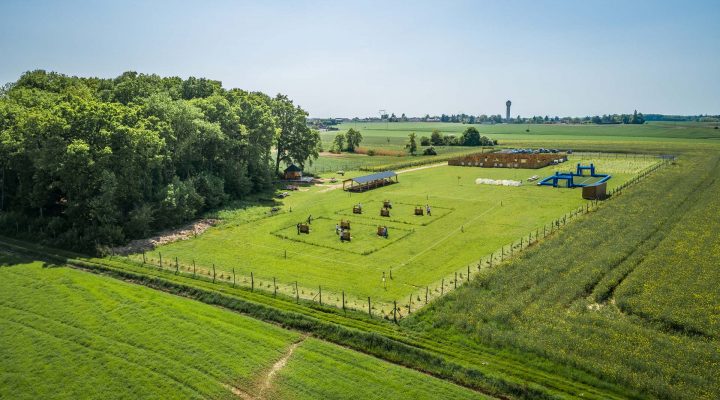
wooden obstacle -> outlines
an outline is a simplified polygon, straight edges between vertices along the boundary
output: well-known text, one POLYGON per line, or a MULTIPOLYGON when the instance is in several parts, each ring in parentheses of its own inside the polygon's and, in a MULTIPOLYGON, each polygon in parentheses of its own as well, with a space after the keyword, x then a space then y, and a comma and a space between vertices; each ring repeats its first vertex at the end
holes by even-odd
POLYGON ((414 215, 419 216, 423 216, 424 214, 423 208, 420 206, 416 206, 414 211, 414 215))
POLYGON ((353 214, 362 214, 362 207, 360 205, 357 205, 353 206, 353 214))
POLYGON ((306 223, 301 223, 298 225, 299 233, 303 233, 308 234, 310 233, 310 228, 308 224, 306 223))
POLYGON ((390 210, 387 208, 382 208, 380 211, 380 216, 385 217, 390 217, 390 210))
POLYGON ((340 237, 341 242, 347 241, 351 241, 351 237, 350 232, 349 230, 345 230, 341 232, 340 237))
POLYGON ((341 220, 340 223, 340 228, 344 230, 349 230, 350 228, 350 221, 341 220))
POLYGON ((387 238, 388 236, 388 230, 386 226, 378 226, 377 229, 377 235, 383 237, 387 238))
POLYGON ((387 209, 391 209, 392 208, 392 204, 390 200, 384 200, 383 203, 383 207, 387 209))

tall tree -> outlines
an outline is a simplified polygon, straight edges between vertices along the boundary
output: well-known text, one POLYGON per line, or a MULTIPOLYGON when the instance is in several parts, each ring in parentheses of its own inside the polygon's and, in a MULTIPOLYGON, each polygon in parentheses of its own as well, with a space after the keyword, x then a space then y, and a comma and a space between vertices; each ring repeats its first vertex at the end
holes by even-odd
POLYGON ((462 146, 476 146, 480 145, 480 135, 478 130, 474 127, 468 127, 463 133, 461 140, 462 146))
POLYGON ((337 151, 337 152, 341 152, 344 148, 345 141, 345 137, 346 136, 341 133, 337 133, 333 141, 333 149, 337 151))
POLYGON ((431 134, 430 141, 433 146, 440 146, 444 144, 443 136, 441 132, 437 129, 435 129, 431 134))
POLYGON ((319 155, 321 140, 318 132, 309 128, 306 121, 307 113, 299 107, 294 106, 293 102, 283 95, 277 95, 273 102, 273 115, 275 116, 278 127, 278 132, 276 142, 276 152, 275 173, 278 174, 281 162, 290 163, 294 163, 303 168, 306 162, 312 163, 319 155))
POLYGON ((360 132, 352 128, 350 128, 345 135, 347 146, 347 150, 350 152, 354 152, 355 150, 360 144, 363 138, 360 132))
POLYGON ((415 155, 417 151, 417 147, 416 134, 417 133, 413 132, 408 136, 408 142, 405 147, 406 147, 411 155, 415 155))

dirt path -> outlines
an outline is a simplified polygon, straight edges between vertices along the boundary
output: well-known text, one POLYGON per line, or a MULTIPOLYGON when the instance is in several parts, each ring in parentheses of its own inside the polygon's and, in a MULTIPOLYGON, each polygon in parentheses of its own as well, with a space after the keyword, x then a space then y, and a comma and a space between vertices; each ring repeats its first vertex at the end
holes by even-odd
POLYGON ((237 397, 244 400, 259 400, 258 398, 236 387, 228 385, 223 385, 226 389, 230 391, 237 397))
POLYGON ((443 162, 441 163, 433 164, 416 167, 407 169, 404 169, 397 172, 399 174, 410 172, 412 172, 425 169, 434 168, 436 167, 448 165, 448 163, 447 162, 443 162))
POLYGON ((181 240, 185 240, 203 233, 209 228, 218 224, 220 220, 212 219, 201 219, 177 228, 163 231, 152 237, 143 239, 134 240, 125 246, 113 247, 113 253, 120 255, 127 255, 141 253, 145 251, 150 251, 159 246, 181 240))
POLYGON ((263 398, 263 395, 266 390, 270 389, 272 382, 273 377, 283 368, 284 368, 295 350, 307 339, 307 335, 303 335, 297 342, 293 343, 283 357, 274 364, 268 373, 263 381, 260 391, 260 397, 263 398))
MULTIPOLYGON (((447 162, 443 162, 441 163, 427 165, 411 168, 401 170, 397 171, 397 174, 401 174, 415 171, 443 166, 447 165, 447 162)), ((339 184, 331 185, 319 191, 319 193, 323 193, 331 191, 342 187, 342 183, 339 184)))
POLYGON ((237 387, 225 384, 224 387, 231 392, 238 398, 245 400, 261 400, 265 399, 265 392, 271 388, 273 378, 278 372, 284 368, 295 350, 303 343, 308 336, 307 334, 301 336, 299 340, 291 345, 287 351, 271 368, 263 378, 259 389, 259 393, 256 395, 249 393, 244 390, 237 387))

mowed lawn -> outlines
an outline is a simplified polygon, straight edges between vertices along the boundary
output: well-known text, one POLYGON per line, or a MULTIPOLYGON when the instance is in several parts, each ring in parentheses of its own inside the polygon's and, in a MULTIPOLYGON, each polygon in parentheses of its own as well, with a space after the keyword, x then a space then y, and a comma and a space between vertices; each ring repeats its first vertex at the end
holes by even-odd
POLYGON ((339 304, 343 290, 349 306, 361 309, 367 306, 368 295, 381 313, 388 315, 393 300, 409 304, 411 293, 416 306, 424 301, 426 287, 431 298, 453 287, 454 272, 459 272, 458 279, 466 279, 467 266, 472 265, 471 272, 477 272, 478 261, 499 250, 510 243, 542 230, 544 225, 585 204, 580 189, 557 189, 525 183, 518 188, 475 184, 477 178, 525 180, 533 175, 546 176, 557 170, 574 170, 576 161, 594 162, 599 173, 612 173, 609 188, 619 185, 657 160, 649 158, 590 158, 579 154, 566 164, 535 170, 500 169, 440 166, 401 174, 397 184, 359 194, 352 194, 321 185, 294 192, 281 202, 280 212, 270 215, 268 207, 253 207, 225 213, 225 222, 195 238, 163 246, 145 256, 157 262, 161 252, 165 263, 174 264, 175 256, 186 271, 193 262, 206 275, 215 266, 219 278, 230 280, 234 268, 239 284, 249 285, 251 271, 256 286, 271 290, 274 277, 279 291, 293 296, 296 280, 303 298, 317 298, 321 286, 324 303, 339 304), (349 219, 354 225, 352 242, 341 243, 333 228, 342 219, 349 219), (311 225, 311 234, 297 234, 296 225, 310 216, 317 221, 311 225), (380 205, 386 198, 395 204, 388 219, 379 215, 380 205), (416 206, 431 205, 433 216, 413 216, 416 206), (388 225, 391 237, 384 239, 373 234, 378 225, 388 225), (363 203, 363 215, 352 214, 352 205, 363 203), (445 289, 439 288, 444 279, 445 289))
POLYGON ((101 276, 62 267, 48 267, 0 252, 0 399, 69 399, 86 398, 109 399, 174 398, 272 398, 276 399, 315 398, 356 398, 358 393, 367 393, 366 398, 432 399, 441 398, 475 399, 484 397, 475 392, 414 371, 234 313, 183 298, 101 276))

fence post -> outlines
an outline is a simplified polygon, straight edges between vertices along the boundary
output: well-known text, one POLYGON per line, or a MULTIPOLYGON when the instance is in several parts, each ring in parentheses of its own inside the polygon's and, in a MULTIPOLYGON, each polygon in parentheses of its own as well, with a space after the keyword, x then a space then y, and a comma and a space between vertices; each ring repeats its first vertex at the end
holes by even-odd
POLYGON ((441 285, 441 297, 444 293, 444 278, 442 278, 441 285))
POLYGON ((213 283, 215 283, 216 277, 215 265, 213 262, 212 266, 213 270, 213 283))
POLYGON ((273 279, 273 296, 276 296, 277 288, 276 282, 276 278, 274 276, 273 279))
POLYGON ((299 304, 299 295, 298 284, 296 280, 295 284, 296 294, 296 303, 299 304))
POLYGON ((196 266, 194 258, 193 260, 193 278, 195 278, 196 274, 196 266))
POLYGON ((160 265, 161 270, 163 266, 162 256, 161 252, 158 252, 159 255, 160 265))
POLYGON ((232 268, 233 278, 233 287, 237 286, 236 285, 236 276, 234 267, 232 268))
POLYGON ((412 313, 411 312, 412 302, 412 295, 411 293, 409 297, 408 314, 412 313))
POLYGON ((142 257, 143 261, 142 264, 145 265, 146 261, 146 256, 144 251, 143 250, 142 257))
POLYGON ((396 312, 396 301, 394 301, 393 314, 393 319, 394 323, 397 323, 396 312))
POLYGON ((371 305, 371 300, 369 296, 368 297, 368 311, 370 318, 372 318, 371 305))
POLYGON ((344 289, 342 292, 342 310, 345 312, 346 311, 345 306, 345 300, 344 289))
POLYGON ((455 290, 457 287, 457 272, 455 272, 454 285, 455 290))
POLYGON ((429 286, 426 286, 425 300, 425 304, 429 303, 428 302, 428 298, 429 286))
POLYGON ((254 276, 252 271, 251 274, 251 291, 254 291, 254 276))
POLYGON ((468 264, 467 269, 467 282, 469 282, 470 278, 470 267, 468 264))
POLYGON ((319 284, 319 302, 321 306, 322 304, 322 294, 321 287, 319 284))
POLYGON ((175 260, 175 274, 177 275, 179 273, 179 269, 178 258, 176 255, 175 260))

